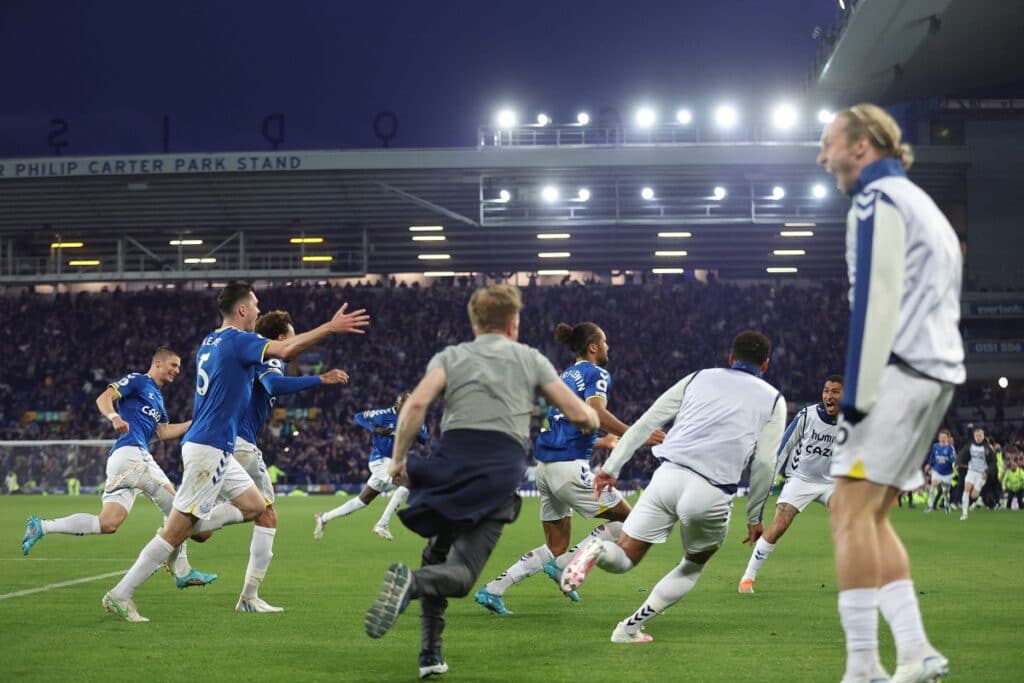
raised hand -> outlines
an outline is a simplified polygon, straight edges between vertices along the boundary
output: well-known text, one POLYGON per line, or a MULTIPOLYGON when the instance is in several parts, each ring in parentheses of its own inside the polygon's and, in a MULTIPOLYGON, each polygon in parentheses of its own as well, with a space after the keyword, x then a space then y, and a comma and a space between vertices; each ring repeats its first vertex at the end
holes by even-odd
POLYGON ((332 369, 327 372, 320 375, 321 383, 324 384, 336 384, 347 385, 349 381, 349 376, 345 371, 337 369, 332 369))
POLYGON ((348 304, 344 303, 338 310, 328 324, 332 333, 344 333, 365 334, 364 328, 370 324, 370 316, 366 314, 365 309, 361 309, 348 313, 347 310, 348 304))

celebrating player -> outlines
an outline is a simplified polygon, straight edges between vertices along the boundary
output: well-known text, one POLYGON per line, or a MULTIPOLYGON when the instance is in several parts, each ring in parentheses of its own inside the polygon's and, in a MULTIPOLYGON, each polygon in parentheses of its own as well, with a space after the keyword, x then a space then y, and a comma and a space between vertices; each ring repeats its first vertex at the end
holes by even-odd
MULTIPOLYGON (((182 436, 192 422, 170 424, 166 411, 161 388, 174 381, 180 372, 181 360, 177 352, 166 346, 159 346, 153 354, 150 368, 145 374, 131 373, 111 384, 95 400, 101 414, 110 421, 118 437, 107 459, 106 471, 108 491, 103 493, 101 514, 78 513, 52 520, 45 520, 33 515, 29 518, 22 546, 23 554, 28 555, 31 549, 45 534, 56 533, 76 535, 113 534, 119 529, 131 510, 139 489, 152 500, 166 517, 170 512, 175 490, 148 450, 154 435, 161 440, 176 439, 182 436), (148 480, 138 487, 115 488, 119 482, 134 477, 138 472, 148 472, 148 480)), ((206 574, 190 567, 183 543, 182 548, 172 566, 167 567, 174 575, 177 588, 206 585, 218 577, 214 574, 206 574)))
POLYGON ((769 365, 770 341, 759 332, 745 331, 735 337, 729 358, 730 368, 705 369, 689 374, 664 393, 624 435, 594 479, 595 495, 615 485, 619 470, 653 429, 675 420, 663 443, 653 449, 661 463, 625 523, 617 544, 593 538, 582 544, 563 572, 561 584, 564 591, 576 590, 596 564, 606 571, 625 574, 640 562, 653 543, 665 543, 676 523, 680 522, 684 556, 682 562, 659 581, 641 607, 615 627, 610 640, 615 643, 646 643, 654 639, 643 631, 646 623, 686 596, 692 590, 705 566, 725 540, 734 496, 744 467, 751 462, 747 515, 748 534, 745 543, 754 543, 763 534, 762 513, 772 485, 774 461, 785 426, 786 402, 779 392, 760 377, 769 365))
POLYGON ((835 554, 840 619, 846 635, 847 661, 843 683, 890 680, 879 660, 877 631, 879 609, 890 627, 896 644, 897 664, 891 683, 929 682, 948 673, 948 661, 927 641, 905 547, 889 521, 889 508, 901 490, 915 490, 923 483, 921 460, 950 403, 954 386, 965 381, 964 354, 959 328, 962 255, 957 235, 934 202, 905 175, 914 158, 895 120, 877 105, 859 104, 839 112, 823 132, 818 163, 835 176, 839 188, 854 198, 847 220, 847 258, 851 312, 841 422, 831 473, 837 480, 830 511, 835 554))
MULTIPOLYGON (((555 406, 548 413, 549 426, 538 437, 533 451, 538 462, 536 483, 540 496, 542 523, 546 544, 524 554, 519 561, 476 593, 475 601, 498 615, 511 615, 503 600, 504 592, 513 585, 543 570, 557 584, 570 557, 566 551, 569 545, 573 510, 587 518, 599 517, 610 521, 593 532, 604 540, 617 540, 622 523, 630 512, 630 505, 616 488, 605 491, 596 501, 593 495, 590 456, 598 437, 596 433, 585 434, 567 420, 555 406)), ((607 369, 609 348, 605 332, 593 322, 583 322, 572 326, 559 322, 555 334, 556 340, 570 348, 576 355, 576 362, 562 373, 561 380, 580 398, 598 412, 602 429, 615 436, 620 436, 629 428, 606 408, 612 378, 607 369)), ((648 441, 649 446, 661 443, 665 434, 658 429, 648 441)), ((580 600, 578 594, 574 590, 567 595, 574 601, 580 600)))
POLYGON ((938 433, 938 443, 933 444, 926 466, 926 472, 930 477, 930 489, 925 512, 931 512, 934 508, 940 495, 943 497, 946 514, 950 512, 950 492, 956 459, 956 452, 950 442, 951 434, 946 428, 938 433))
MULTIPOLYGON (((333 509, 323 513, 315 513, 314 539, 321 539, 327 524, 330 520, 353 513, 366 507, 379 495, 392 486, 392 480, 387 471, 390 463, 394 440, 394 431, 402 405, 409 396, 409 391, 399 395, 392 407, 361 412, 355 416, 355 422, 372 433, 371 443, 372 447, 368 463, 371 476, 358 496, 333 509)), ((409 491, 406 486, 398 486, 392 494, 384 511, 371 531, 386 540, 394 540, 389 527, 390 520, 397 508, 407 499, 409 491)), ((424 424, 415 438, 421 445, 429 442, 429 433, 424 424)))

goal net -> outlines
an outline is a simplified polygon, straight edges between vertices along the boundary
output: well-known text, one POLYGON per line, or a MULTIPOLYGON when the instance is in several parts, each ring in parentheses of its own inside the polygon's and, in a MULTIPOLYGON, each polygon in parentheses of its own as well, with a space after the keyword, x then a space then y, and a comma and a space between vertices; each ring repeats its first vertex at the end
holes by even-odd
POLYGON ((0 440, 0 484, 4 494, 62 494, 97 493, 102 489, 105 479, 106 459, 114 440, 95 439, 87 440, 0 440))

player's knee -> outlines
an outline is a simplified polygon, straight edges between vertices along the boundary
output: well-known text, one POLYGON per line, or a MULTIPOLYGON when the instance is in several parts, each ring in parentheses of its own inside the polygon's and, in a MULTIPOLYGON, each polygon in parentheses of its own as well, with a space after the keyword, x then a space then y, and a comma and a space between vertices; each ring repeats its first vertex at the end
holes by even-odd
POLYGON ((100 530, 101 534, 113 534, 118 530, 122 522, 122 519, 104 518, 101 515, 100 520, 100 530))
POLYGON ((208 532, 203 532, 190 536, 191 540, 201 543, 203 543, 213 536, 213 531, 206 531, 208 532))

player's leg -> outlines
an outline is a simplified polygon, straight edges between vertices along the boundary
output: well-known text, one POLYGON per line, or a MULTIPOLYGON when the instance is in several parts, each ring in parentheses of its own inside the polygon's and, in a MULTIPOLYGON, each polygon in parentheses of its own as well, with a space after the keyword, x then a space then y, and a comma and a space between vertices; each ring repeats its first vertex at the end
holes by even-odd
POLYGON ((391 486, 391 477, 386 471, 391 458, 382 458, 369 463, 371 475, 366 484, 357 497, 350 499, 340 506, 323 513, 315 513, 314 517, 315 521, 314 538, 318 540, 322 538, 324 530, 328 522, 336 518, 349 515, 368 506, 375 498, 391 486))
POLYGON ((930 483, 928 492, 928 496, 925 508, 926 513, 931 512, 937 502, 940 491, 939 480, 935 472, 933 470, 930 474, 930 483))
POLYGON ((250 554, 242 590, 235 611, 248 612, 280 612, 284 609, 266 603, 259 595, 259 588, 263 581, 269 568, 273 555, 273 547, 277 526, 277 514, 273 505, 276 497, 273 485, 268 476, 261 452, 257 449, 239 462, 246 462, 245 471, 250 475, 266 505, 265 510, 255 518, 250 548, 250 554))
POLYGON ((977 493, 975 491, 975 487, 973 483, 973 472, 968 471, 961 500, 961 508, 962 512, 961 516, 961 520, 966 520, 968 517, 968 513, 970 506, 972 500, 977 497, 977 493))
POLYGON ((409 493, 409 489, 403 486, 399 486, 392 493, 385 508, 377 522, 372 529, 374 533, 385 540, 393 540, 393 536, 390 531, 390 521, 397 509, 407 500, 409 493))
MULTIPOLYGON (((738 590, 741 593, 754 594, 754 585, 758 572, 774 550, 776 544, 792 523, 796 516, 802 510, 791 502, 785 502, 780 498, 773 520, 761 538, 756 541, 746 568, 740 582, 738 590)), ((784 487, 782 495, 786 495, 786 487, 784 487)), ((789 481, 798 481, 794 478, 789 481)), ((787 481, 787 487, 791 484, 787 481)))
MULTIPOLYGON (((127 507, 121 503, 111 501, 103 503, 100 514, 78 513, 55 519, 43 519, 34 515, 29 517, 22 543, 23 554, 28 555, 33 546, 45 535, 55 533, 81 536, 85 535, 110 534, 115 533, 127 516, 132 503, 127 501, 127 507)), ((121 491, 122 497, 130 501, 134 499, 134 491, 121 491)))

